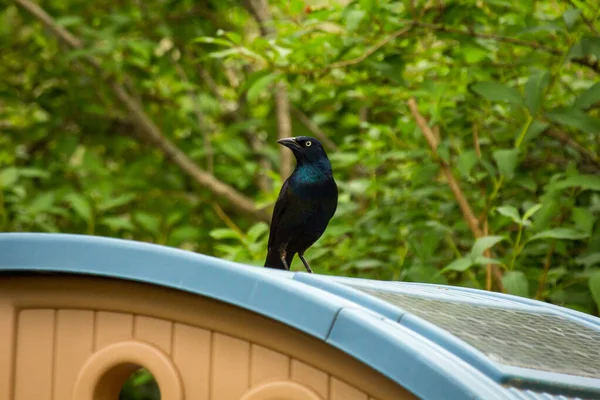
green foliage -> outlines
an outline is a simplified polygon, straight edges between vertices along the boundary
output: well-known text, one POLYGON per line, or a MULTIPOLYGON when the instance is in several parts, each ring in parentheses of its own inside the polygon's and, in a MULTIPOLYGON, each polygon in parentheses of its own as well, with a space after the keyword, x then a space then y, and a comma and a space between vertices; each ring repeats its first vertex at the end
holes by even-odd
MULTIPOLYGON (((195 176, 175 165, 153 141, 144 140, 143 130, 117 98, 105 78, 125 88, 166 136, 197 165, 270 211, 283 179, 278 175, 277 116, 273 92, 278 81, 286 84, 292 109, 292 127, 294 135, 314 135, 316 125, 338 148, 327 147, 340 189, 339 208, 326 233, 306 254, 317 273, 436 283, 485 288, 493 270, 493 289, 555 303, 597 315, 600 302, 600 161, 598 157, 600 126, 600 21, 598 11, 588 2, 524 1, 474 2, 374 1, 306 2, 296 0, 270 2, 274 33, 264 38, 250 14, 238 2, 172 3, 149 1, 140 6, 99 2, 41 3, 57 22, 84 41, 84 48, 70 51, 22 9, 11 3, 0 6, 0 40, 4 58, 0 73, 0 231, 72 232, 128 238, 170 245, 259 266, 264 260, 269 225, 240 212, 235 202, 226 201, 195 176), (440 167, 440 160, 449 165, 485 236, 475 239, 440 167), (413 96, 430 125, 439 128, 438 158, 432 156, 427 143, 405 103, 413 96), (86 64, 91 55, 101 64, 101 73, 86 64)), ((298 259, 292 269, 302 269, 298 259)))

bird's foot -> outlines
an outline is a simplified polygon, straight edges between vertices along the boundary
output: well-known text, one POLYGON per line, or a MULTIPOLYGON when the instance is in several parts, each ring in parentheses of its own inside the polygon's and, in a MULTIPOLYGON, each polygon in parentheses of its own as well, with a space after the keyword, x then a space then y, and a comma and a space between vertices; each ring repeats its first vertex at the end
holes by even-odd
POLYGON ((310 266, 304 257, 304 256, 299 254, 299 257, 303 263, 308 273, 313 273, 313 272, 310 266))
POLYGON ((287 253, 286 251, 282 251, 280 254, 280 258, 285 268, 285 269, 289 271, 290 269, 289 265, 287 264, 286 257, 287 253))

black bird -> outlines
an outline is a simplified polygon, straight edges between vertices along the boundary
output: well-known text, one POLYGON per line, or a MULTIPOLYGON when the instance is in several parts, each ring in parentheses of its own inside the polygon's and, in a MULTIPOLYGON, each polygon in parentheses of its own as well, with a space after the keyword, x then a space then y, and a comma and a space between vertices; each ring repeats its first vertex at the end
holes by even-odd
POLYGON ((271 223, 265 267, 289 270, 294 256, 297 253, 308 272, 312 273, 312 269, 304 257, 304 252, 320 238, 337 209, 338 191, 332 172, 331 164, 323 147, 318 140, 310 137, 301 136, 281 139, 277 143, 292 149, 296 160, 296 166, 292 174, 287 178, 282 187, 275 205, 271 223))

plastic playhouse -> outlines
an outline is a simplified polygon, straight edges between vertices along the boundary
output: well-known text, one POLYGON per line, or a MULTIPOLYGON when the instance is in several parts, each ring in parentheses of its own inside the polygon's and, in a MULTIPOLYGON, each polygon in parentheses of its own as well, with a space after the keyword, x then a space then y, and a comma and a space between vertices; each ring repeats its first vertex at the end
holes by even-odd
POLYGON ((424 284, 376 281, 280 271, 242 265, 181 250, 139 242, 78 235, 9 233, 0 234, 0 400, 116 400, 127 377, 138 368, 146 367, 157 380, 163 400, 376 400, 427 399, 600 399, 600 319, 568 309, 518 297, 463 288, 424 284))

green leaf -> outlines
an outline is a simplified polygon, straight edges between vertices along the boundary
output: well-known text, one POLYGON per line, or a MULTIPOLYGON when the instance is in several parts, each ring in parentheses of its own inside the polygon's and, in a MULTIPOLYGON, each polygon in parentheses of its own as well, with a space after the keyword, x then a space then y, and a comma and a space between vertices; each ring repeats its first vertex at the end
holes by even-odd
POLYGON ((239 234, 235 231, 231 229, 227 228, 218 228, 210 231, 209 235, 213 238, 218 240, 227 239, 240 239, 240 238, 239 234))
POLYGON ((572 209, 572 214, 571 216, 577 230, 581 231, 586 232, 591 235, 593 231, 593 229, 596 219, 593 213, 589 209, 580 207, 576 207, 572 209))
POLYGON ((556 216, 560 209, 560 204, 558 201, 551 198, 548 198, 543 201, 541 209, 536 213, 532 219, 533 221, 533 226, 536 231, 547 229, 550 225, 552 219, 556 216))
POLYGON ((580 41, 583 54, 589 56, 593 56, 600 59, 600 38, 593 36, 589 36, 587 35, 582 37, 581 41, 580 41))
POLYGON ((544 24, 538 25, 528 28, 522 30, 517 33, 517 37, 525 34, 548 33, 554 34, 558 32, 561 33, 565 31, 564 26, 558 24, 553 22, 544 24))
POLYGON ((600 264, 600 252, 595 252, 597 253, 593 253, 582 255, 576 258, 575 261, 578 264, 586 266, 584 267, 589 267, 595 265, 600 264))
POLYGON ((68 28, 74 26, 79 25, 84 22, 83 18, 79 16, 62 16, 64 17, 59 17, 55 19, 55 22, 59 25, 65 28, 68 28))
POLYGON ((581 10, 577 8, 570 8, 563 14, 563 18, 564 20, 566 25, 569 29, 573 27, 579 18, 581 14, 581 10))
POLYGON ((133 231, 135 228, 127 216, 118 216, 116 217, 108 216, 100 219, 100 225, 108 226, 111 230, 116 231, 122 230, 133 231))
POLYGON ((17 182, 19 174, 17 169, 13 167, 9 167, 0 171, 0 189, 7 189, 14 185, 17 182))
POLYGON ((376 1, 374 0, 360 0, 360 5, 361 9, 366 10, 364 11, 370 12, 373 8, 375 2, 376 4, 376 1))
POLYGON ((160 233, 160 219, 158 216, 144 212, 138 212, 134 214, 134 221, 147 231, 156 235, 160 233))
POLYGON ((511 149, 507 150, 503 149, 504 150, 498 150, 493 153, 493 157, 496 161, 500 173, 510 180, 514 176, 514 172, 518 162, 519 149, 511 149))
POLYGON ((237 45, 241 45, 242 43, 242 37, 239 33, 231 31, 229 32, 225 32, 224 35, 226 37, 232 42, 237 45))
POLYGON ((600 102, 600 81, 590 87, 580 95, 576 98, 574 105, 575 107, 583 109, 587 109, 596 104, 600 102))
POLYGON ((48 171, 36 168, 19 168, 18 173, 18 175, 22 177, 46 179, 50 177, 52 175, 48 171))
POLYGON ((550 285, 554 285, 555 284, 561 279, 567 275, 568 275, 568 270, 564 267, 556 267, 558 268, 553 268, 549 269, 547 276, 546 282, 550 285))
POLYGON ((66 196, 64 200, 70 204, 75 213, 85 221, 90 222, 93 217, 93 212, 92 207, 88 199, 81 195, 77 193, 71 193, 66 196))
POLYGON ((531 141, 533 139, 537 137, 548 128, 549 124, 547 123, 536 120, 534 120, 529 126, 523 140, 525 142, 531 141))
POLYGON ((460 174, 464 177, 469 177, 472 169, 477 162, 477 158, 476 154, 474 150, 469 150, 461 153, 456 162, 456 166, 460 174))
POLYGON ((454 261, 445 267, 440 271, 440 273, 444 273, 450 271, 454 271, 463 272, 467 270, 474 264, 474 260, 472 258, 468 257, 462 257, 454 261))
POLYGON ((547 239, 570 240, 580 240, 585 239, 590 236, 587 233, 570 228, 556 228, 537 233, 530 238, 529 241, 540 239, 547 239))
POLYGON ((600 308, 600 271, 596 271, 590 278, 588 283, 590 291, 595 302, 599 310, 600 308))
POLYGON ((356 152, 345 152, 340 150, 340 151, 332 153, 329 157, 331 161, 334 165, 334 167, 339 168, 345 168, 351 165, 356 164, 360 159, 360 154, 356 152))
POLYGON ((529 220, 535 213, 541 209, 543 205, 541 204, 536 204, 528 209, 524 214, 522 220, 529 220))
POLYGON ((579 41, 572 45, 568 52, 566 57, 565 58, 565 62, 567 62, 573 59, 584 57, 584 54, 582 46, 581 41, 579 41))
POLYGON ((197 241, 202 234, 200 227, 189 225, 183 225, 175 228, 170 232, 169 237, 169 244, 176 246, 180 244, 185 241, 197 241))
POLYGON ((215 44, 224 46, 228 47, 232 47, 235 45, 234 44, 227 40, 218 38, 203 36, 204 37, 199 37, 192 40, 192 43, 204 43, 215 44))
POLYGON ((34 198, 29 204, 26 208, 28 214, 34 216, 41 213, 46 212, 54 205, 56 198, 55 192, 42 192, 34 198))
POLYGON ((386 265, 381 260, 375 259, 363 259, 355 262, 352 266, 355 268, 360 270, 378 268, 383 267, 386 265))
POLYGON ((470 257, 476 257, 481 256, 486 250, 492 247, 496 244, 506 239, 502 236, 485 236, 477 239, 473 245, 471 250, 470 257))
POLYGON ((128 204, 136 198, 136 195, 132 193, 129 193, 121 195, 115 197, 111 197, 103 201, 97 205, 99 211, 104 212, 128 204))
POLYGON ((360 25, 361 22, 366 15, 366 11, 357 9, 352 9, 346 13, 346 27, 349 32, 356 31, 360 25))
POLYGON ((269 225, 265 223, 258 223, 254 225, 248 230, 248 231, 246 235, 247 240, 251 242, 253 242, 259 239, 262 235, 266 234, 269 230, 269 225))
POLYGON ((481 96, 493 102, 497 101, 501 101, 523 106, 523 100, 518 90, 512 87, 507 86, 497 82, 490 81, 488 82, 480 82, 471 86, 471 90, 472 90, 481 96))
POLYGON ((487 265, 491 264, 492 265, 499 265, 505 267, 505 265, 500 260, 483 256, 478 256, 474 258, 474 263, 478 265, 487 265))
POLYGON ((152 375, 148 370, 144 369, 141 369, 137 371, 132 380, 133 384, 135 387, 142 386, 153 380, 153 376, 152 375))
POLYGON ((568 188, 577 187, 583 190, 587 190, 600 191, 600 176, 594 175, 576 175, 567 178, 552 185, 552 188, 556 190, 560 190, 568 188))
POLYGON ((502 280, 503 285, 509 294, 515 295, 523 297, 528 297, 529 293, 529 283, 526 277, 523 272, 519 271, 508 271, 503 275, 502 280))
POLYGON ((246 97, 249 102, 256 100, 260 95, 264 93, 266 89, 274 80, 280 76, 280 73, 274 72, 267 75, 261 77, 254 82, 249 88, 246 94, 246 97))
POLYGON ((543 71, 538 70, 531 75, 524 89, 524 102, 532 116, 536 114, 541 104, 545 90, 549 82, 549 73, 547 70, 543 71))
MULTIPOLYGON (((208 57, 218 59, 224 58, 228 58, 232 56, 245 56, 259 61, 264 64, 268 64, 265 58, 257 53, 248 49, 244 47, 236 47, 225 50, 219 51, 209 53, 208 57)), ((245 58, 243 57, 237 57, 240 58, 245 58)))
POLYGON ((546 113, 546 117, 556 123, 574 128, 590 134, 596 134, 600 133, 600 120, 590 116, 584 111, 578 108, 558 108, 554 110, 546 113))
POLYGON ((515 207, 511 206, 503 206, 495 208, 497 209, 495 210, 500 214, 511 219, 518 224, 522 224, 522 220, 518 210, 515 207))

